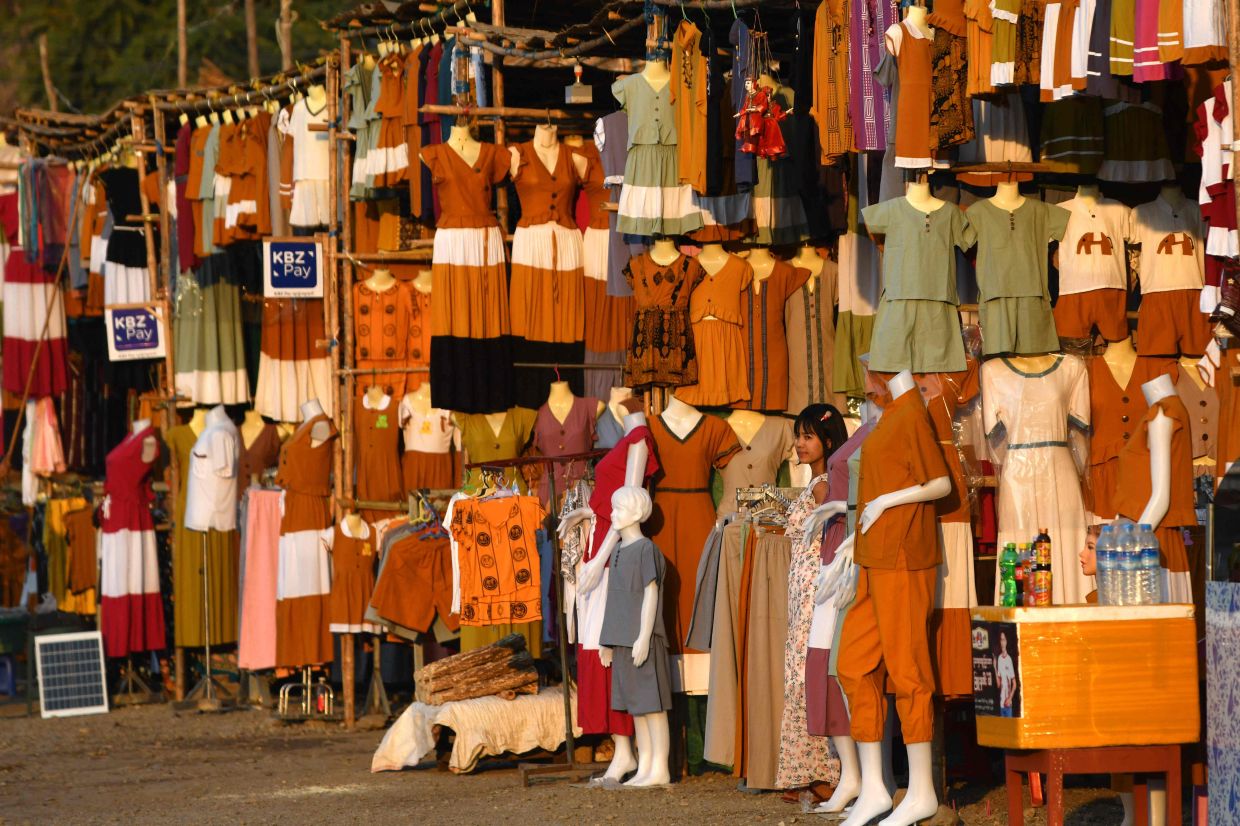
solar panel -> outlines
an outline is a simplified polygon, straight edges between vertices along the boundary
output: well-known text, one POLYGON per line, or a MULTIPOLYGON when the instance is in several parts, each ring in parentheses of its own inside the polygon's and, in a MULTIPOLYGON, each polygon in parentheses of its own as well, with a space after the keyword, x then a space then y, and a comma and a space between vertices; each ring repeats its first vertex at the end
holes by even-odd
POLYGON ((100 631, 38 636, 35 641, 41 713, 43 718, 74 716, 108 712, 108 706, 104 660, 100 631))

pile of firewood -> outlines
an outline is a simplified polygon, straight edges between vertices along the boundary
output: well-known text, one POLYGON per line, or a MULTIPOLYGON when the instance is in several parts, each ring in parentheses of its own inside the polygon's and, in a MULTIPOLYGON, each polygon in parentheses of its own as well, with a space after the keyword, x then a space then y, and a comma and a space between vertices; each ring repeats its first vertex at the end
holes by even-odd
POLYGON ((518 634, 510 634, 493 644, 431 663, 416 672, 414 676, 417 701, 432 705, 487 696, 498 696, 511 700, 520 694, 534 694, 538 692, 539 678, 533 658, 527 649, 525 638, 518 634))

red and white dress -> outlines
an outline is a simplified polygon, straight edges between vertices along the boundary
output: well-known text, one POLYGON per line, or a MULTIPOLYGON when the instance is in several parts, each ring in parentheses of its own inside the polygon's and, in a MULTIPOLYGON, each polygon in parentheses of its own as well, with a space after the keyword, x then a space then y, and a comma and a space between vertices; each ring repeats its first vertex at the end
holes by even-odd
POLYGON ((21 245, 18 194, 0 194, 0 226, 7 241, 9 255, 4 259, 3 288, 3 389, 10 393, 22 395, 38 349, 38 363, 31 378, 30 395, 34 398, 61 394, 68 385, 66 330, 64 303, 53 273, 47 272, 39 262, 29 262, 21 245), (45 318, 47 323, 46 338, 42 348, 38 348, 38 342, 44 331, 45 318))
POLYGON ((106 656, 121 657, 136 652, 162 649, 166 646, 164 613, 160 588, 154 527, 150 506, 153 497, 149 476, 158 452, 153 449, 150 460, 143 460, 144 444, 155 437, 155 430, 149 426, 127 437, 106 456, 106 475, 100 555, 101 563, 101 583, 100 624, 106 656))

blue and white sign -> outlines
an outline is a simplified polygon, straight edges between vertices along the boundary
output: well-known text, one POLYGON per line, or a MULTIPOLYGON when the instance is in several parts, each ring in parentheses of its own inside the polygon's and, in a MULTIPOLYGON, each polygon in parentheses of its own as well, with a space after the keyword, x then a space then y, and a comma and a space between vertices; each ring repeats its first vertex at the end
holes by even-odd
POLYGON ((324 293, 322 272, 324 259, 322 244, 312 238, 269 238, 264 241, 264 296, 270 298, 322 298, 324 293))
POLYGON ((166 354, 166 333, 161 311, 155 307, 128 307, 124 308, 105 308, 105 316, 108 332, 108 352, 110 361, 121 361, 163 358, 166 354))

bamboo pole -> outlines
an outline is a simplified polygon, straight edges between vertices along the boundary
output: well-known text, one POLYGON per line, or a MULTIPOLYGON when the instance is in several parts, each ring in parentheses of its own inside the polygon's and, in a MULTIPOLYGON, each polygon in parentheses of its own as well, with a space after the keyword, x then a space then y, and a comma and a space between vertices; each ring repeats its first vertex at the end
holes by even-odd
MULTIPOLYGON (((503 117, 505 93, 505 81, 503 71, 504 57, 498 54, 492 61, 492 98, 494 106, 489 108, 495 109, 500 116, 494 119, 494 142, 501 145, 506 142, 506 123, 503 117)), ((509 231, 509 214, 506 188, 497 188, 496 193, 496 214, 501 229, 506 235, 509 231)), ((500 27, 505 26, 505 0, 492 0, 491 15, 491 24, 500 27)))
POLYGON ((178 51, 177 78, 178 87, 185 88, 188 84, 188 58, 187 35, 187 19, 186 0, 177 0, 177 47, 178 51))
POLYGON ((277 27, 277 40, 281 51, 282 69, 289 72, 294 66, 292 51, 292 26, 297 14, 292 10, 292 0, 280 0, 280 12, 277 27))
POLYGON ((255 0, 244 0, 244 17, 246 30, 247 52, 247 64, 250 78, 260 77, 260 71, 255 0))
POLYGON ((54 85, 51 74, 48 52, 48 38, 46 32, 38 35, 37 43, 40 66, 45 93, 48 100, 49 109, 53 112, 59 112, 59 107, 54 85))

